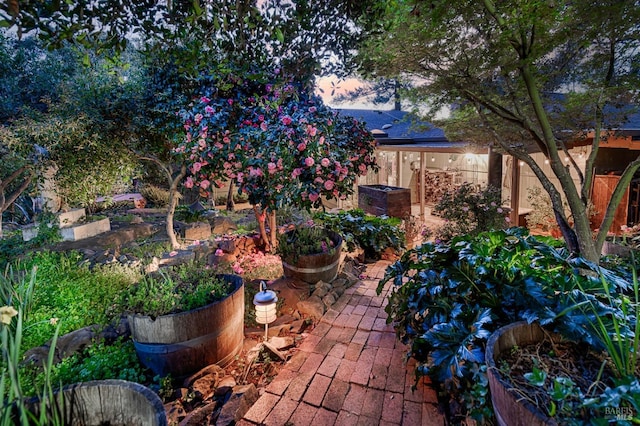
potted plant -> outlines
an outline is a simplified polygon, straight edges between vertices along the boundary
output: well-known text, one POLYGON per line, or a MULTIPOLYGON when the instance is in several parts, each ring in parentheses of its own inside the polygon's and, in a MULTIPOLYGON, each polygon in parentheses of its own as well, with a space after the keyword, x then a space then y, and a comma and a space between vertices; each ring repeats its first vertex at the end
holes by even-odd
POLYGON ((319 281, 330 282, 334 280, 338 273, 342 246, 342 237, 337 232, 317 226, 312 223, 308 223, 296 227, 279 235, 277 251, 281 258, 285 277, 298 279, 307 283, 314 284, 319 281))
POLYGON ((611 274, 602 274, 600 287, 589 285, 587 278, 577 280, 577 286, 570 294, 567 308, 554 318, 554 323, 543 328, 537 323, 518 322, 501 328, 492 335, 487 344, 486 357, 493 404, 500 424, 519 422, 526 425, 599 423, 604 424, 615 421, 619 424, 637 423, 640 415, 640 385, 637 353, 640 346, 640 304, 639 287, 635 274, 630 281, 612 279, 611 274), (560 332, 551 333, 552 329, 560 332))
POLYGON ((383 216, 374 216, 368 215, 361 209, 353 209, 336 213, 317 212, 314 218, 326 228, 334 230, 342 236, 346 244, 347 250, 353 251, 357 248, 363 249, 364 261, 374 261, 380 258, 382 251, 391 250, 396 254, 400 253, 405 248, 405 235, 400 218, 383 216))
POLYGON ((214 270, 195 263, 190 263, 167 269, 145 277, 124 296, 124 303, 130 313, 128 317, 132 337, 141 362, 159 375, 183 375, 214 363, 225 366, 241 350, 244 338, 244 285, 241 276, 228 274, 218 275, 214 270))
POLYGON ((584 300, 595 298, 596 289, 603 286, 595 277, 602 274, 619 289, 626 282, 619 275, 579 258, 575 258, 556 240, 546 237, 532 237, 523 227, 481 233, 476 236, 458 236, 447 242, 435 243, 428 242, 404 253, 401 259, 388 267, 378 287, 379 294, 388 283, 392 284, 385 309, 388 314, 387 323, 394 323, 398 338, 409 347, 408 355, 416 359, 416 376, 427 375, 439 391, 444 405, 450 407, 449 415, 452 423, 470 417, 480 422, 491 421, 493 417, 489 391, 485 353, 488 339, 495 330, 519 321, 538 322, 553 331, 593 345, 597 341, 587 332, 588 318, 574 307, 583 305, 584 300), (584 299, 577 299, 577 294, 584 294, 584 299))

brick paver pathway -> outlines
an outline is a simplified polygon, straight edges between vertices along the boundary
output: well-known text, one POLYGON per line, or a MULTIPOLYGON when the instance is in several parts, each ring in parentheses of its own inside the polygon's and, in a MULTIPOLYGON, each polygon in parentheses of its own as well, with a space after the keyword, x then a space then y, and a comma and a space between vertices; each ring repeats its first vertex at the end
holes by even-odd
POLYGON ((411 388, 414 383, 414 363, 403 363, 406 347, 397 340, 392 326, 386 324, 386 313, 384 309, 388 287, 379 297, 376 293, 377 284, 389 262, 381 261, 367 266, 366 279, 347 290, 325 315, 300 346, 298 350, 237 425, 256 425, 291 426, 306 425, 320 426, 327 425, 345 426, 400 425, 404 426, 425 425, 444 425, 444 417, 438 412, 436 393, 422 382, 414 392, 411 388))

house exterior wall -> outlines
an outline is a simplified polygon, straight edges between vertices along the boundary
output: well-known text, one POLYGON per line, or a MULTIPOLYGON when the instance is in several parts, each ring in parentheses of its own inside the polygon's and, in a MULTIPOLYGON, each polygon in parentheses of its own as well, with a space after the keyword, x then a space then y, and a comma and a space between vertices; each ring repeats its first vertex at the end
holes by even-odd
MULTIPOLYGON (((518 202, 519 209, 530 209, 531 205, 527 199, 529 188, 538 188, 542 189, 542 185, 528 165, 518 165, 520 168, 520 196, 518 202)), ((503 197, 508 198, 511 191, 512 156, 503 155, 503 176, 502 183, 503 197)), ((543 153, 535 153, 531 155, 536 162, 540 166, 547 176, 551 177, 551 182, 558 188, 560 188, 559 181, 554 175, 550 165, 545 160, 543 153)), ((568 150, 576 162, 580 169, 584 171, 586 160, 591 151, 591 147, 581 147, 568 150)), ((572 169, 571 175, 577 187, 580 187, 580 181, 577 173, 572 169)))

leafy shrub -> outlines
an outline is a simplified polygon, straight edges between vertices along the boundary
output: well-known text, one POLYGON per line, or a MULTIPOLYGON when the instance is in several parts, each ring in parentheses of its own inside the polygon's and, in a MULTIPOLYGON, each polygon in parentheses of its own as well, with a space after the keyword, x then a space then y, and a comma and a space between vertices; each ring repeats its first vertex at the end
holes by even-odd
POLYGON ((489 186, 478 192, 471 183, 466 183, 453 190, 446 192, 434 208, 434 212, 446 220, 446 224, 436 231, 436 237, 442 240, 449 240, 457 235, 471 234, 475 235, 481 232, 499 229, 503 229, 508 226, 509 209, 502 206, 501 192, 499 188, 489 186))
POLYGON ((151 204, 156 207, 159 208, 167 207, 169 202, 169 191, 165 189, 152 185, 144 185, 140 190, 140 194, 151 204))
POLYGON ((387 323, 394 322, 397 335, 402 342, 410 345, 409 355, 417 360, 416 377, 427 375, 445 393, 464 407, 464 414, 481 421, 491 417, 490 401, 479 392, 487 381, 484 354, 487 338, 497 328, 519 320, 535 321, 567 336, 594 344, 597 338, 588 326, 589 318, 578 309, 574 309, 577 297, 590 298, 603 288, 598 275, 602 275, 616 294, 628 287, 628 282, 609 271, 578 258, 572 258, 564 247, 553 246, 550 238, 529 236, 523 228, 513 228, 470 236, 459 236, 446 243, 428 243, 404 253, 400 260, 388 267, 378 286, 379 295, 387 283, 394 284, 385 309, 388 314, 387 323))
POLYGON ((234 289, 233 285, 222 277, 217 276, 217 271, 192 262, 163 270, 161 270, 156 274, 146 276, 122 296, 121 303, 127 311, 145 314, 153 317, 170 313, 180 312, 198 308, 222 299, 228 295, 234 289))
POLYGON ((368 258, 376 259, 384 249, 391 248, 400 252, 404 247, 405 238, 401 219, 384 216, 369 216, 361 209, 353 209, 336 213, 319 212, 314 215, 314 219, 325 227, 339 233, 342 237, 349 251, 359 248, 363 249, 368 258))

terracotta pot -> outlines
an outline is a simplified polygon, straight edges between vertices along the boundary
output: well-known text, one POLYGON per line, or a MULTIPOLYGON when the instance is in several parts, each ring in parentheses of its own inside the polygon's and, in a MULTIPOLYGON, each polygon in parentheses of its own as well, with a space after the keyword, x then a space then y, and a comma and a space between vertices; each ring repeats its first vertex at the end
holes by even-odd
POLYGON ((154 319, 145 315, 130 315, 128 319, 137 354, 143 364, 158 374, 163 376, 170 374, 177 376, 188 374, 211 364, 226 366, 242 349, 244 338, 244 285, 241 277, 236 275, 222 275, 223 278, 235 285, 234 290, 224 299, 191 311, 159 316, 154 319))
POLYGON ((310 255, 303 255, 299 256, 294 260, 282 260, 284 275, 286 278, 297 279, 310 284, 314 284, 319 281, 330 282, 334 280, 337 276, 340 264, 341 255, 342 237, 337 233, 333 231, 327 230, 329 237, 335 244, 335 249, 331 250, 330 252, 310 255))
POLYGON ((517 322, 501 328, 494 332, 487 342, 485 357, 493 407, 498 424, 502 426, 530 426, 557 425, 556 421, 550 418, 521 397, 519 393, 513 390, 511 385, 504 379, 496 366, 496 362, 502 353, 511 350, 515 346, 524 346, 542 341, 545 335, 542 329, 537 323, 517 322))

